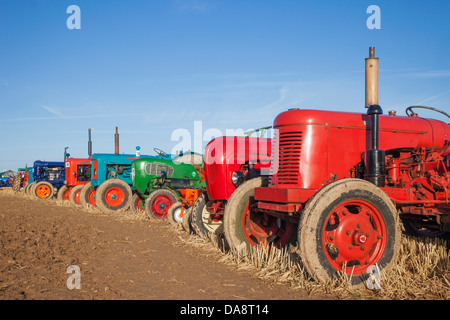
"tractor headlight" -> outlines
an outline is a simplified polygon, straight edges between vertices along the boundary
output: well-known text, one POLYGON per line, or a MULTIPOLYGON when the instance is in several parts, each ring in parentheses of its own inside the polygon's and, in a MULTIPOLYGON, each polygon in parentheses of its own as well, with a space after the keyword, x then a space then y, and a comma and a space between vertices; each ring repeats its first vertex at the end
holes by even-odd
POLYGON ((245 177, 243 173, 239 171, 233 171, 231 179, 233 184, 237 187, 241 184, 243 183, 245 177))

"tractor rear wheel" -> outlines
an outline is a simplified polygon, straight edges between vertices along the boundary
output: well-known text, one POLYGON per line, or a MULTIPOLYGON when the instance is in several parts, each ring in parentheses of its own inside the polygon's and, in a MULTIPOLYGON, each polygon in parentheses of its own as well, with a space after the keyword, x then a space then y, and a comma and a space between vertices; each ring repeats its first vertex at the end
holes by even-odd
POLYGON ((69 193, 69 200, 72 205, 77 206, 75 207, 81 206, 80 199, 80 192, 84 185, 78 185, 71 188, 71 189, 69 193))
POLYGON ((14 180, 12 186, 13 191, 16 193, 22 191, 20 190, 21 188, 21 180, 19 175, 17 175, 14 180))
POLYGON ((69 195, 70 189, 65 185, 58 190, 57 196, 57 200, 62 201, 68 201, 69 199, 69 195))
POLYGON ((97 189, 96 194, 96 199, 97 207, 104 212, 107 213, 121 212, 129 209, 131 202, 132 195, 132 191, 130 187, 127 183, 122 180, 118 179, 109 179, 100 184, 97 189))
POLYGON ((255 211, 253 198, 255 188, 260 187, 267 186, 268 180, 262 177, 258 177, 247 181, 236 189, 228 201, 223 219, 224 229, 226 239, 231 249, 239 253, 248 253, 260 245, 267 246, 268 249, 272 246, 279 248, 289 245, 295 237, 296 224, 286 221, 282 219, 255 211))
POLYGON ((52 184, 46 181, 41 181, 36 184, 33 188, 33 196, 37 199, 42 199, 47 200, 52 198, 54 193, 54 188, 52 184))
POLYGON ((141 214, 145 215, 145 199, 141 198, 139 194, 135 193, 134 193, 132 197, 131 204, 131 209, 134 214, 141 214))
POLYGON ((165 189, 161 189, 152 192, 146 200, 145 205, 146 213, 149 218, 160 220, 166 220, 169 208, 174 204, 177 200, 176 196, 170 191, 165 189))
POLYGON ((368 181, 357 179, 342 179, 327 185, 315 194, 307 203, 302 213, 298 229, 299 251, 300 256, 309 274, 319 281, 325 282, 334 278, 341 273, 352 275, 351 281, 353 285, 359 286, 368 278, 370 269, 376 266, 386 270, 394 264, 399 253, 401 236, 397 214, 397 210, 387 195, 380 189, 368 181))
POLYGON ((96 206, 96 202, 95 198, 96 188, 91 185, 91 182, 88 182, 88 183, 84 185, 82 189, 81 188, 79 197, 81 206, 86 209, 90 205, 96 206))
MULTIPOLYGON (((180 202, 176 202, 170 207, 168 211, 167 218, 170 224, 174 226, 181 226, 183 219, 181 215, 183 204, 180 202)), ((185 207, 183 211, 185 211, 182 213, 186 213, 187 207, 185 207)))
POLYGON ((222 219, 218 220, 212 219, 210 213, 208 212, 208 208, 212 203, 207 197, 206 193, 202 193, 197 199, 194 204, 192 208, 191 219, 192 226, 196 234, 204 238, 210 238, 210 237, 222 223, 222 219))

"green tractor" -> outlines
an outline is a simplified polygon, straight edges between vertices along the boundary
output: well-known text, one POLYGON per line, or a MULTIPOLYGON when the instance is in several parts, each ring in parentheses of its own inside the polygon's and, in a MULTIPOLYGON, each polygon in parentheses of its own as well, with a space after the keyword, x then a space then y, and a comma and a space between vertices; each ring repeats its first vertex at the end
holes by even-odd
POLYGON ((134 213, 142 213, 147 215, 147 217, 160 220, 166 220, 169 208, 181 198, 185 197, 187 192, 194 190, 206 191, 206 183, 202 169, 202 164, 203 160, 202 156, 194 153, 181 154, 171 160, 146 158, 133 161, 131 174, 133 187, 135 188, 135 192, 132 198, 131 208, 134 213))

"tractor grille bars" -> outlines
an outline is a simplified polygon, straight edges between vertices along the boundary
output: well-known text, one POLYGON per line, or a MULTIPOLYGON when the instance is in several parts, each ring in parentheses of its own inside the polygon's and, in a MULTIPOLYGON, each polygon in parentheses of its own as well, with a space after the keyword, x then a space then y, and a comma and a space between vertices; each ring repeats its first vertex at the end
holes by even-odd
POLYGON ((278 165, 277 184, 296 184, 298 183, 302 142, 302 134, 301 130, 296 132, 279 132, 278 151, 278 165))

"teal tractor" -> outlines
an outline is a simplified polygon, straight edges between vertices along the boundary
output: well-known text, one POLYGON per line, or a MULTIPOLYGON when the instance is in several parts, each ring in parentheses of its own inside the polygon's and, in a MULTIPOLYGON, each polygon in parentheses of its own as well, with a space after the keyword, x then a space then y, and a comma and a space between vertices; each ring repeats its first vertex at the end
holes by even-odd
POLYGON ((202 170, 202 156, 194 153, 187 153, 177 156, 170 160, 160 159, 141 159, 133 161, 132 166, 132 180, 135 193, 132 199, 131 208, 134 213, 144 213, 150 218, 162 220, 167 219, 169 208, 180 199, 185 198, 187 193, 193 190, 206 190, 206 184, 202 170))
POLYGON ((136 154, 119 154, 119 139, 118 130, 116 127, 115 142, 115 153, 111 154, 105 153, 92 153, 91 180, 81 189, 79 197, 80 203, 85 208, 91 205, 96 206, 103 212, 108 213, 121 212, 129 209, 134 190, 132 185, 131 170, 132 161, 145 158, 161 159, 170 159, 171 156, 158 149, 154 149, 158 152, 158 156, 140 155, 140 147, 136 147, 136 154))

